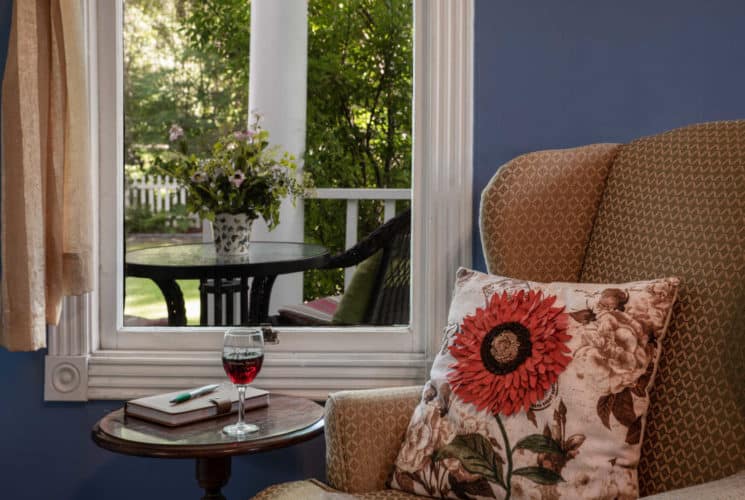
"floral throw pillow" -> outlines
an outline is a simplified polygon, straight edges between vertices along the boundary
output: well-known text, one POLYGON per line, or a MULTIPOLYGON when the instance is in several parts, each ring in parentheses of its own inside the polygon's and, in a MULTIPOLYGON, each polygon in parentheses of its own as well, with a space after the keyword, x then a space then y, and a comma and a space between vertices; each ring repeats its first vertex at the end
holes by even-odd
POLYGON ((391 487, 422 495, 463 499, 497 498, 564 499, 587 498, 625 499, 638 497, 637 470, 650 393, 660 353, 660 348, 679 285, 677 278, 609 285, 527 282, 459 269, 442 348, 434 360, 430 378, 412 418, 391 477, 391 487))

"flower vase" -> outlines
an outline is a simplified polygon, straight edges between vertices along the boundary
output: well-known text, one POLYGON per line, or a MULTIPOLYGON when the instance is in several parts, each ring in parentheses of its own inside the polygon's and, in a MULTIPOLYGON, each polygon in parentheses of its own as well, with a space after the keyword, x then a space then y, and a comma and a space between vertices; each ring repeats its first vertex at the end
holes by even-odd
POLYGON ((213 234, 216 253, 217 257, 228 257, 246 255, 249 253, 249 242, 252 224, 253 220, 246 214, 238 214, 220 213, 215 216, 213 227, 213 234))

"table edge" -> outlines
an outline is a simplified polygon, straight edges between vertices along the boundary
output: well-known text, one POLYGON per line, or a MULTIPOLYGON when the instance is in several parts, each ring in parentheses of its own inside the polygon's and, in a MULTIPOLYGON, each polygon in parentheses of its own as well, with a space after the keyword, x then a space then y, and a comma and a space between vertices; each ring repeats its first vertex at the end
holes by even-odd
POLYGON ((139 277, 150 278, 164 272, 163 278, 182 279, 195 279, 215 277, 268 276, 283 274, 289 274, 319 268, 330 259, 330 250, 315 256, 266 262, 244 263, 236 263, 221 265, 208 264, 204 265, 184 265, 150 264, 125 262, 125 275, 132 277, 139 277))
POLYGON ((255 453, 283 448, 309 440, 323 433, 326 419, 322 416, 317 421, 306 427, 287 433, 256 440, 240 441, 227 444, 199 445, 162 445, 139 443, 123 440, 110 435, 100 429, 100 420, 96 423, 91 431, 91 438, 100 447, 114 452, 126 455, 159 458, 215 458, 255 453))
MULTIPOLYGON (((261 244, 292 245, 316 246, 323 250, 323 252, 313 255, 282 260, 257 263, 235 263, 227 264, 218 267, 228 269, 236 267, 259 266, 269 264, 294 263, 299 264, 313 261, 319 259, 327 259, 330 255, 330 250, 323 245, 311 244, 303 242, 293 242, 253 241, 250 243, 261 244)), ((170 267, 179 268, 179 265, 170 266, 161 264, 155 264, 136 262, 127 262, 127 256, 131 254, 154 249, 181 246, 200 246, 211 245, 214 243, 206 242, 200 242, 198 243, 178 243, 141 248, 126 252, 124 256, 125 265, 129 265, 142 268, 163 267, 170 267)), ((214 268, 216 264, 207 264, 205 265, 183 266, 191 268, 214 268)))

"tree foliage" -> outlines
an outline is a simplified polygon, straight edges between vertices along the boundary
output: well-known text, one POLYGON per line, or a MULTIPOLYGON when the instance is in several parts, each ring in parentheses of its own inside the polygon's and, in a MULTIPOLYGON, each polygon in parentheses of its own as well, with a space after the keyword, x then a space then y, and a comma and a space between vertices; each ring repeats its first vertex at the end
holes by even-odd
MULTIPOLYGON (((384 188, 410 187, 411 157, 412 57, 412 0, 355 0, 340 2, 310 0, 309 7, 307 134, 306 139, 305 170, 311 173, 317 186, 384 188)), ((329 201, 322 202, 306 202, 306 238, 336 251, 344 249, 345 203, 329 201)), ((341 292, 342 271, 306 272, 305 297, 321 296, 341 292)), ((368 202, 360 205, 360 236, 366 235, 382 222, 382 204, 368 202)))
MULTIPOLYGON (((234 72, 233 61, 218 50, 219 44, 198 44, 199 29, 212 29, 212 24, 194 25, 198 13, 205 9, 230 4, 229 0, 212 1, 194 0, 128 0, 125 4, 124 34, 125 160, 128 164, 147 164, 149 157, 158 152, 167 141, 169 128, 174 123, 180 125, 195 144, 195 149, 206 151, 215 140, 228 132, 244 126, 248 118, 247 101, 247 69, 240 73, 234 72)), ((241 38, 239 30, 232 33, 231 42, 235 51, 243 45, 241 60, 248 66, 248 23, 241 38)), ((243 4, 245 12, 245 2, 234 0, 233 5, 243 4)), ((219 16, 210 16, 216 22, 221 22, 219 16)), ((239 24, 239 19, 231 17, 235 24, 239 24)))

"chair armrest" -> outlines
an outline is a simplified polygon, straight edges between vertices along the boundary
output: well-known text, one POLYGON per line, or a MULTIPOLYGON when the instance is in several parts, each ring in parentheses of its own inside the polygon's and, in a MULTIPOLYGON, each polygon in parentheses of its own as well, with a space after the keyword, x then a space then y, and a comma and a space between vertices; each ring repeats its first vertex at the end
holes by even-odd
POLYGON ((642 500, 739 500, 745 497, 745 471, 740 472, 722 479, 701 484, 690 487, 670 491, 646 497, 642 500))
POLYGON ((326 455, 328 482, 336 489, 350 493, 358 493, 385 489, 406 430, 414 410, 420 399, 422 387, 405 387, 367 390, 345 391, 331 394, 326 404, 326 455))
POLYGON ((355 266, 371 256, 379 250, 389 245, 392 240, 402 233, 409 233, 411 221, 410 210, 409 208, 395 217, 376 229, 361 241, 350 248, 329 258, 320 269, 334 269, 355 266))

